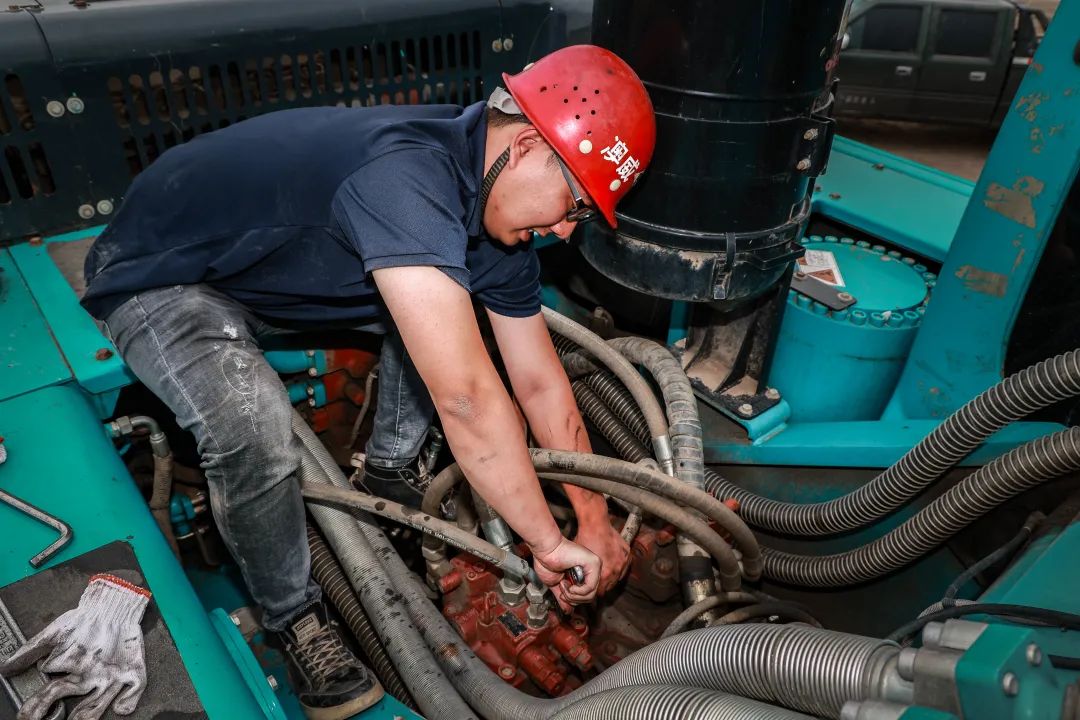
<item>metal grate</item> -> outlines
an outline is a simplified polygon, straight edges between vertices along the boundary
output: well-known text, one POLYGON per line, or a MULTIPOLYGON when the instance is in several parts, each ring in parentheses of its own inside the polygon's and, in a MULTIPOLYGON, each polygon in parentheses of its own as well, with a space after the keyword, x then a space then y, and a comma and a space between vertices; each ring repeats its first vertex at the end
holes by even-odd
POLYGON ((55 180, 41 143, 36 141, 27 142, 18 136, 23 132, 33 131, 36 122, 20 77, 14 74, 7 74, 0 89, 0 186, 0 205, 8 205, 16 199, 28 200, 41 195, 52 195, 56 189, 55 180))
POLYGON ((129 75, 108 77, 106 83, 115 121, 122 132, 121 142, 128 171, 133 178, 170 147, 254 115, 285 108, 319 105, 358 107, 394 104, 448 103, 465 105, 483 99, 480 32, 473 31, 375 42, 357 46, 257 57, 129 75))

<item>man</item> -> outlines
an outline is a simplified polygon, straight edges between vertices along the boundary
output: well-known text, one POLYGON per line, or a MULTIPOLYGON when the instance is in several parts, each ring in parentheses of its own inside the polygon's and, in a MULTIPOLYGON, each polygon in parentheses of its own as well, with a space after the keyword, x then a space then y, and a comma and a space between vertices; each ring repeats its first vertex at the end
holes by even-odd
POLYGON ((537 573, 564 605, 588 602, 619 580, 629 549, 610 525, 603 496, 567 487, 580 527, 575 543, 563 537, 549 512, 530 461, 516 410, 484 348, 471 301, 484 305, 515 395, 537 441, 544 447, 588 451, 587 435, 539 311, 538 261, 528 242, 533 231, 568 238, 578 224, 601 214, 614 225, 614 208, 651 159, 656 130, 650 102, 637 76, 618 57, 598 47, 578 46, 558 51, 505 80, 508 91, 494 92, 492 105, 297 109, 263 115, 173 148, 136 179, 114 220, 87 255, 85 308, 104 322, 127 364, 197 438, 217 524, 263 614, 263 625, 285 650, 301 701, 309 715, 324 720, 347 717, 379 700, 382 689, 331 628, 309 569, 303 503, 295 480, 300 449, 290 430, 291 407, 283 384, 261 355, 259 340, 286 329, 338 326, 386 328, 375 433, 368 448, 367 485, 376 492, 415 504, 420 499, 416 457, 433 409, 438 411, 449 446, 472 485, 529 545, 537 573), (574 565, 585 570, 580 586, 562 579, 574 565))

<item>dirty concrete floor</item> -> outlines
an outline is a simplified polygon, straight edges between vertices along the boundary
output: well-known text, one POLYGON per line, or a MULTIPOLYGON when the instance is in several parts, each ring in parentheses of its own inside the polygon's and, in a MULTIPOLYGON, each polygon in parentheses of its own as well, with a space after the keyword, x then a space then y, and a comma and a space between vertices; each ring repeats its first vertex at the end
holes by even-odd
POLYGON ((973 181, 977 180, 995 136, 996 131, 962 126, 936 125, 894 121, 840 119, 837 133, 852 139, 941 170, 973 181))

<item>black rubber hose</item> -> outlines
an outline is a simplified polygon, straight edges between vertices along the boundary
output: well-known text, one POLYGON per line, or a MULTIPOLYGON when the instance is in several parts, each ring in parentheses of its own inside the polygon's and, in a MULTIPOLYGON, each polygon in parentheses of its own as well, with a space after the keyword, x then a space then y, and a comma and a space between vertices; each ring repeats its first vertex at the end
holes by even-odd
POLYGON ((868 581, 910 564, 990 510, 1018 494, 1043 482, 1080 469, 1080 428, 1073 427, 1026 443, 977 470, 892 531, 868 544, 844 553, 815 557, 797 555, 763 548, 766 576, 775 580, 796 585, 820 587, 836 587, 868 581))
POLYGON ((1051 627, 1057 627, 1067 630, 1080 631, 1080 615, 1056 610, 1022 605, 990 603, 973 603, 943 609, 920 617, 902 626, 888 636, 888 640, 899 642, 916 633, 930 623, 975 614, 999 616, 1008 619, 1014 619, 1036 623, 1051 627))
POLYGON ((660 636, 660 640, 682 632, 703 614, 720 606, 732 603, 757 603, 760 598, 748 592, 733 592, 731 593, 722 593, 708 597, 685 609, 674 618, 660 636))
POLYGON ((962 587, 981 573, 1001 561, 1012 556, 1030 537, 1032 533, 1038 525, 1046 516, 1042 513, 1037 511, 1030 514, 1017 534, 1006 543, 969 567, 954 580, 945 591, 942 601, 942 607, 952 607, 956 605, 956 596, 962 587))
POLYGON ((998 430, 1015 421, 1061 400, 1080 395, 1080 348, 1054 357, 1015 373, 974 398, 945 420, 898 461, 867 484, 844 496, 823 503, 795 504, 768 499, 750 492, 715 475, 706 474, 706 488, 719 497, 738 499, 743 515, 751 525, 786 534, 808 536, 829 535, 863 527, 897 509, 928 486, 998 430))
POLYGON ((419 709, 409 693, 369 620, 336 559, 315 528, 310 523, 306 529, 311 556, 311 572, 314 579, 322 589, 326 597, 337 610, 348 626, 385 690, 413 710, 419 709))

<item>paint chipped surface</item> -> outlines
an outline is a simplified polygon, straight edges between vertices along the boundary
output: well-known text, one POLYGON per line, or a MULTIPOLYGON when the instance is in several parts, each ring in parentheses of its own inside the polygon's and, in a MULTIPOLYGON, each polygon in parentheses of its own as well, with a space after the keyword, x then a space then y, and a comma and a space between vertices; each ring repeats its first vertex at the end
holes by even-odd
POLYGON ((1018 99, 1014 107, 1019 113, 1023 117, 1030 122, 1034 122, 1038 116, 1038 108, 1042 103, 1050 98, 1050 94, 1043 92, 1036 92, 1024 96, 1018 99))
POLYGON ((965 286, 971 291, 996 297, 1005 297, 1008 285, 1008 277, 1000 273, 984 270, 971 265, 962 265, 955 273, 956 277, 962 280, 965 286))
POLYGON ((223 333, 229 338, 234 340, 238 338, 238 331, 236 327, 230 323, 226 323, 223 328, 223 333))
POLYGON ((1032 200, 1041 193, 1045 186, 1044 182, 1031 176, 1025 176, 1020 178, 1014 183, 1012 188, 1007 188, 997 183, 991 183, 983 202, 986 207, 1020 224, 1033 229, 1036 224, 1036 215, 1032 200))

